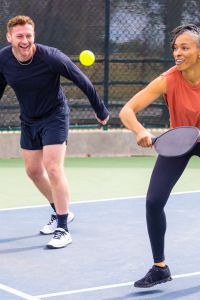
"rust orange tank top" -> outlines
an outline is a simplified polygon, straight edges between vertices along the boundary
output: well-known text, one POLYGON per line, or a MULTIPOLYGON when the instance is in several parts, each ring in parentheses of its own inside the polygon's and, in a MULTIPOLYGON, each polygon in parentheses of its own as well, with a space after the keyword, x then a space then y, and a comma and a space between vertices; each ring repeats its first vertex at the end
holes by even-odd
POLYGON ((178 126, 194 126, 200 128, 200 84, 193 86, 183 78, 182 73, 174 66, 160 76, 165 76, 167 80, 167 92, 164 97, 168 106, 170 117, 170 127, 174 128, 178 126))

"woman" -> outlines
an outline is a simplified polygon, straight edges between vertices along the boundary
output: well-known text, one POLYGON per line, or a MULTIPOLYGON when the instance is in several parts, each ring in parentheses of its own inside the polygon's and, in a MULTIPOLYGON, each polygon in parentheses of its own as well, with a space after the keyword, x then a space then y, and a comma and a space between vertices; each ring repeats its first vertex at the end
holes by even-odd
MULTIPOLYGON (((159 96, 164 95, 169 110, 170 118, 170 124, 172 128, 179 126, 194 126, 200 128, 200 28, 193 24, 179 26, 172 31, 172 36, 171 45, 175 62, 174 66, 151 82, 150 84, 134 96, 122 109, 120 113, 120 117, 124 125, 135 133, 138 145, 145 147, 152 147, 152 142, 151 135, 136 118, 136 113, 142 110, 156 100, 159 96)), ((149 271, 143 278, 135 282, 133 286, 142 288, 151 287, 157 284, 166 282, 172 279, 169 267, 166 265, 164 253, 164 237, 166 229, 166 220, 164 210, 165 205, 172 189, 182 174, 188 162, 193 155, 200 156, 200 143, 196 143, 198 144, 187 154, 181 157, 175 158, 167 158, 158 156, 151 178, 146 200, 146 215, 148 232, 150 240, 154 263, 153 267, 149 271)))

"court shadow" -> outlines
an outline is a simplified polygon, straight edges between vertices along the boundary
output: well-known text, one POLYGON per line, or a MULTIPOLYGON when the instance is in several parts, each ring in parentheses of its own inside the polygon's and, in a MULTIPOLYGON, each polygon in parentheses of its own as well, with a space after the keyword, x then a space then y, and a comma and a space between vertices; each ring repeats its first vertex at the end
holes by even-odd
POLYGON ((18 248, 14 248, 10 249, 12 248, 1 250, 0 249, 0 254, 9 254, 23 252, 31 251, 37 249, 45 249, 45 246, 43 245, 39 245, 35 246, 25 247, 18 248))
MULTIPOLYGON (((148 300, 153 300, 157 299, 162 300, 183 299, 187 299, 186 297, 196 293, 199 293, 200 291, 200 285, 193 287, 179 290, 167 293, 165 289, 165 291, 159 290, 148 291, 134 292, 127 295, 122 299, 131 299, 146 300, 148 294, 148 300), (157 297, 155 294, 155 293, 159 294, 157 297)), ((200 294, 196 295, 194 299, 200 299, 200 294)), ((108 299, 111 300, 116 300, 114 299, 108 299)))
POLYGON ((144 300, 151 299, 156 299, 155 298, 158 299, 160 299, 160 296, 157 297, 156 296, 158 294, 163 293, 163 291, 161 290, 147 290, 149 291, 144 291, 133 293, 135 292, 132 292, 128 294, 121 297, 110 298, 102 299, 105 300, 120 300, 133 299, 137 299, 141 300, 146 299, 144 300), (145 298, 141 299, 143 298, 136 298, 138 297, 142 297, 145 296, 145 298), (154 298, 152 298, 150 297, 153 296, 154 298), (148 294, 148 299, 147 297, 148 294))
MULTIPOLYGON (((155 296, 155 295, 163 293, 163 291, 161 290, 155 289, 157 290, 148 290, 136 292, 132 292, 127 295, 126 297, 127 299, 130 298, 134 295, 134 297, 140 297, 149 295, 147 296, 151 297, 149 296, 155 296)), ((150 299, 151 299, 151 298, 147 298, 150 299)))
POLYGON ((13 242, 21 240, 25 240, 27 239, 36 237, 41 236, 38 232, 37 234, 24 236, 10 238, 4 239, 0 239, 0 244, 3 243, 13 242))
MULTIPOLYGON (((118 297, 105 298, 102 300, 135 300, 133 299, 142 300, 168 300, 183 299, 183 300, 187 299, 187 297, 200 292, 200 285, 193 287, 179 290, 167 293, 166 290, 150 290, 146 291, 132 292, 128 294, 118 297)), ((200 299, 200 295, 198 294, 196 295, 194 295, 194 300, 200 299)))
MULTIPOLYGON (((184 289, 177 291, 169 293, 166 298, 160 298, 166 300, 173 299, 177 299, 182 298, 186 299, 186 297, 193 294, 198 293, 200 292, 200 285, 193 287, 185 289, 184 289)), ((200 299, 200 295, 199 294, 195 296, 195 299, 200 299)))

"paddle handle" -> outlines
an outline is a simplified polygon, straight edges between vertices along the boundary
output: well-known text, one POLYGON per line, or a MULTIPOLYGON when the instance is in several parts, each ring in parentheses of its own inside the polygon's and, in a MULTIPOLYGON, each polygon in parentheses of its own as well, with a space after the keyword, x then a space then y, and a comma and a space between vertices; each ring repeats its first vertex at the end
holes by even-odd
MULTIPOLYGON (((153 137, 151 138, 152 142, 152 145, 156 142, 157 138, 158 137, 153 137)), ((200 135, 200 132, 199 133, 200 135)))

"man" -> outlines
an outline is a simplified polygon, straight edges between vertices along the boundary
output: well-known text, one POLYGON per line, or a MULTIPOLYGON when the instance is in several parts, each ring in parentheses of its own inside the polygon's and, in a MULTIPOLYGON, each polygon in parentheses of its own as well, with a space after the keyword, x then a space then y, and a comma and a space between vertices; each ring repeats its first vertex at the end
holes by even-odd
MULTIPOLYGON (((69 208, 69 188, 67 180, 64 173, 64 161, 69 123, 69 110, 63 90, 60 83, 60 76, 63 76, 76 84, 87 96, 95 112, 96 118, 100 124, 105 125, 109 118, 109 113, 100 97, 89 80, 69 58, 58 49, 35 43, 35 26, 33 20, 27 16, 16 16, 8 21, 7 26, 7 39, 10 45, 0 50, 0 97, 2 97, 7 84, 11 86, 15 92, 20 106, 21 134, 20 143, 27 173, 41 193, 47 198, 56 213, 56 217, 52 218, 51 222, 42 229, 41 233, 45 234, 54 233, 53 237, 47 245, 48 248, 61 248, 66 246, 73 241, 67 229, 67 223, 69 208)), ((69 219, 74 219, 72 214, 69 219)))

